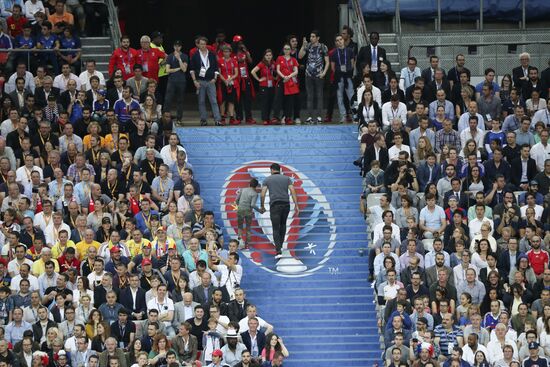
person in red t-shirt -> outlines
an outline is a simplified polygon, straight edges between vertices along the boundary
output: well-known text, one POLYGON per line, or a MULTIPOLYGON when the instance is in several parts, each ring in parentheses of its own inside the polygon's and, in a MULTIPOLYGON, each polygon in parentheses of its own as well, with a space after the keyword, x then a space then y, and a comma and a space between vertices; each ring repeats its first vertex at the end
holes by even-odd
POLYGON ((223 58, 223 48, 226 46, 231 47, 230 43, 225 42, 226 36, 224 32, 220 30, 219 32, 218 30, 216 37, 216 41, 209 47, 211 51, 216 53, 218 57, 219 58, 223 58))
POLYGON ((259 91, 261 98, 261 115, 264 125, 268 125, 271 123, 276 123, 277 121, 275 118, 270 121, 270 115, 273 104, 276 78, 275 67, 273 60, 273 53, 271 49, 266 49, 264 53, 262 61, 255 66, 250 73, 254 79, 258 80, 259 86, 259 91))
POLYGON ((137 51, 130 47, 130 40, 128 36, 122 36, 121 39, 120 47, 115 50, 112 54, 109 63, 109 75, 112 76, 116 70, 121 70, 124 81, 134 76, 133 70, 137 57, 137 51))
POLYGON ((17 37, 19 35, 23 33, 23 27, 28 21, 26 17, 21 15, 22 11, 22 7, 18 4, 13 5, 12 15, 8 17, 6 21, 9 35, 13 38, 17 37))
POLYGON ((223 46, 223 57, 218 59, 218 61, 220 76, 217 87, 218 91, 220 110, 222 116, 221 123, 225 125, 225 120, 226 112, 229 117, 229 123, 232 125, 238 125, 241 121, 236 121, 234 117, 235 111, 234 107, 238 97, 238 91, 239 87, 238 80, 238 63, 231 55, 231 48, 228 46, 223 46))
POLYGON ((276 61, 276 67, 277 73, 280 77, 277 88, 278 88, 278 94, 282 96, 282 100, 284 108, 285 120, 285 125, 292 125, 293 123, 292 117, 294 113, 299 107, 299 86, 297 77, 298 73, 298 64, 297 59, 291 56, 291 47, 289 43, 285 43, 283 50, 283 55, 278 57, 276 61))
POLYGON ((252 101, 254 97, 254 89, 249 72, 248 65, 252 63, 252 56, 243 42, 243 38, 239 35, 235 35, 233 39, 233 49, 238 65, 239 75, 240 95, 236 110, 238 120, 245 120, 247 124, 254 124, 257 122, 252 118, 251 107, 252 101))
POLYGON ((151 41, 149 36, 143 35, 140 40, 141 49, 137 51, 137 63, 141 64, 143 69, 143 75, 148 78, 154 80, 158 82, 159 78, 158 75, 160 66, 159 63, 167 56, 164 52, 159 49, 150 47, 151 41))
POLYGON ((533 236, 531 243, 531 249, 526 253, 529 263, 535 274, 537 278, 541 278, 544 271, 548 267, 549 259, 549 253, 541 249, 541 245, 542 239, 538 236, 533 236))

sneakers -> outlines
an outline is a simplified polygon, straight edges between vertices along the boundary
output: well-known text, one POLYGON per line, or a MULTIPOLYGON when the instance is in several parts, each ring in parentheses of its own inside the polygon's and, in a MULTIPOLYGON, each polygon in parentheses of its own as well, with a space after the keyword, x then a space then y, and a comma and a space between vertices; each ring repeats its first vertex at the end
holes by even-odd
POLYGON ((291 120, 293 119, 287 118, 285 120, 285 125, 292 125, 295 123, 291 120))
POLYGON ((323 121, 321 117, 319 116, 318 115, 316 123, 318 124, 322 124, 322 120, 323 121))
POLYGON ((280 123, 279 119, 278 119, 274 117, 273 117, 270 122, 270 124, 275 125, 279 125, 280 123))
POLYGON ((302 123, 300 118, 296 118, 295 121, 296 125, 301 125, 301 123, 302 123))
POLYGON ((246 119, 246 124, 256 124, 256 122, 253 118, 250 118, 246 119))
POLYGON ((268 120, 264 120, 263 123, 263 125, 270 125, 270 121, 268 120))
POLYGON ((220 121, 216 121, 215 124, 215 126, 224 126, 225 124, 220 121))
POLYGON ((207 121, 205 120, 201 120, 200 123, 201 126, 207 126, 207 121))
POLYGON ((283 253, 279 252, 275 255, 275 259, 277 259, 277 260, 282 258, 282 254, 283 253))
POLYGON ((241 237, 239 237, 238 240, 239 243, 238 248, 241 249, 245 248, 245 243, 241 237))
POLYGON ((344 124, 346 122, 346 118, 345 117, 341 117, 339 122, 340 124, 344 124))
POLYGON ((352 123, 353 121, 352 116, 348 114, 346 117, 346 122, 348 123, 352 123))
POLYGON ((313 119, 310 117, 309 116, 306 120, 306 124, 311 124, 313 123, 313 119))

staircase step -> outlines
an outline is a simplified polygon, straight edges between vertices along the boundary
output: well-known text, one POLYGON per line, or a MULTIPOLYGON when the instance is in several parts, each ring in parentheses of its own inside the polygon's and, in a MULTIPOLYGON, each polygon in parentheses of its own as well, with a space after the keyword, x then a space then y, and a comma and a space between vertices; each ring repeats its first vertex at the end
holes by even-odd
MULTIPOLYGON (((360 156, 356 125, 309 126, 230 127, 184 128, 177 130, 181 141, 188 153, 189 160, 193 165, 195 178, 201 183, 201 195, 205 201, 205 208, 214 210, 216 222, 223 226, 226 234, 235 233, 227 219, 235 216, 234 212, 219 212, 226 201, 234 198, 222 196, 222 191, 227 185, 233 171, 246 164, 253 167, 255 162, 278 161, 305 175, 310 181, 296 183, 309 190, 318 189, 321 193, 312 195, 308 200, 330 205, 334 223, 323 221, 307 228, 319 231, 331 231, 335 229, 337 245, 328 253, 313 253, 306 247, 309 237, 300 237, 294 242, 296 257, 307 263, 317 263, 316 271, 298 276, 277 273, 273 263, 273 251, 259 243, 251 244, 251 249, 242 252, 244 275, 241 284, 249 301, 257 306, 258 315, 274 326, 274 331, 285 340, 290 356, 285 362, 286 367, 314 366, 319 367, 348 366, 370 366, 380 359, 380 338, 378 333, 375 297, 368 281, 368 260, 365 250, 370 242, 364 218, 358 210, 362 181, 358 168, 351 163, 360 156), (262 258, 262 268, 247 257, 262 258), (365 252, 360 257, 360 247, 365 252)), ((307 207, 301 214, 301 222, 288 227, 302 231, 306 223, 303 219, 315 212, 307 207)), ((251 231, 263 237, 272 233, 272 229, 256 225, 251 231)), ((329 238, 317 240, 317 245, 324 248, 329 238)), ((249 179, 245 179, 229 183, 246 186, 249 179)))

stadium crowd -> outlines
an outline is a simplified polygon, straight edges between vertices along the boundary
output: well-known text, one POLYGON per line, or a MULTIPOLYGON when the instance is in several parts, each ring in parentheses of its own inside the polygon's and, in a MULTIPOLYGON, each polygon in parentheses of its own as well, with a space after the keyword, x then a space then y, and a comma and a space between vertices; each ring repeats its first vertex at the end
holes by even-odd
MULTIPOLYGON (((7 26, 0 33, 1 63, 4 74, 0 106, 0 367, 120 367, 251 366, 280 367, 289 353, 280 337, 273 332, 273 326, 259 316, 257 308, 246 298, 239 250, 249 245, 250 220, 258 195, 257 181, 242 191, 236 199, 240 221, 248 225, 242 236, 224 243, 223 229, 215 223, 213 212, 205 208, 191 162, 174 129, 174 121, 170 108, 163 108, 162 101, 183 95, 188 64, 191 70, 203 61, 201 51, 190 61, 181 51, 181 42, 174 42, 175 53, 165 54, 160 33, 142 37, 140 50, 129 49, 129 37, 122 37, 122 46, 113 53, 107 77, 97 70, 95 60, 81 60, 79 34, 101 34, 107 15, 103 0, 76 1, 1 0, 1 15, 7 26), (32 49, 30 56, 21 48, 32 49)), ((210 76, 218 62, 215 58, 211 67, 199 66, 195 78, 210 76)), ((178 119, 183 111, 177 103, 178 119)))
POLYGON ((362 81, 357 90, 361 158, 354 163, 361 167, 364 183, 360 207, 372 232, 369 253, 369 268, 380 312, 379 325, 385 349, 383 356, 385 366, 464 366, 548 366, 550 355, 550 274, 548 248, 550 241, 550 147, 548 143, 550 120, 550 68, 540 71, 531 61, 529 53, 520 53, 517 67, 497 80, 494 69, 486 68, 483 81, 472 85, 465 55, 458 54, 447 72, 435 54, 424 62, 410 56, 398 79, 386 59, 385 52, 378 44, 378 34, 374 32, 369 35, 371 44, 358 52, 370 54, 367 64, 360 64, 362 81))

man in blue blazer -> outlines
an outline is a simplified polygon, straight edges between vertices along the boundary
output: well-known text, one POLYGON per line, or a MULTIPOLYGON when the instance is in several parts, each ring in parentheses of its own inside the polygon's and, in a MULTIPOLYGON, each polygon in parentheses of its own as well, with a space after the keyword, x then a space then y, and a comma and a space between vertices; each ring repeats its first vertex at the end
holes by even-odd
POLYGON ((426 156, 426 160, 420 165, 417 171, 417 177, 419 185, 419 189, 422 193, 430 182, 436 184, 441 177, 441 166, 436 163, 436 155, 433 153, 431 153, 426 156))

